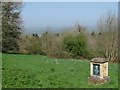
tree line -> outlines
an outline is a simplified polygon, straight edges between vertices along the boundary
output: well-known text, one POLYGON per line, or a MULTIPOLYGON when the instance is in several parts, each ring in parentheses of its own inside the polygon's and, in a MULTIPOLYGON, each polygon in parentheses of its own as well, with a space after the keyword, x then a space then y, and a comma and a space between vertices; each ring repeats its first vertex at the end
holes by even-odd
POLYGON ((105 15, 100 18, 98 22, 95 30, 88 31, 88 30, 89 29, 82 25, 76 25, 72 28, 68 28, 70 29, 59 33, 50 32, 49 30, 43 33, 39 36, 38 34, 28 35, 24 35, 22 32, 23 27, 22 22, 20 15, 23 4, 24 3, 18 2, 3 2, 1 3, 2 7, 2 51, 4 53, 12 53, 31 54, 35 54, 46 55, 53 58, 75 58, 79 59, 83 58, 90 59, 96 57, 103 57, 108 58, 108 60, 113 62, 117 61, 118 53, 118 29, 117 14, 112 12, 113 11, 108 11, 105 15))

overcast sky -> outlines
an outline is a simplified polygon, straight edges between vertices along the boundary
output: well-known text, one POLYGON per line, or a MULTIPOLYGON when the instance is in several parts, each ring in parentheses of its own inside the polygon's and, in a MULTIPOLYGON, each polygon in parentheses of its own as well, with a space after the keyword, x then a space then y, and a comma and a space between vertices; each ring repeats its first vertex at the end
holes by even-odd
POLYGON ((26 30, 26 32, 42 32, 41 29, 45 27, 53 27, 51 28, 62 27, 72 26, 77 23, 79 23, 88 26, 95 26, 97 21, 98 21, 101 16, 107 12, 107 10, 111 10, 117 12, 118 9, 117 2, 102 2, 104 3, 96 2, 74 2, 76 3, 70 2, 55 2, 57 3, 51 2, 26 2, 22 10, 22 15, 21 15, 23 20, 24 26, 26 30))

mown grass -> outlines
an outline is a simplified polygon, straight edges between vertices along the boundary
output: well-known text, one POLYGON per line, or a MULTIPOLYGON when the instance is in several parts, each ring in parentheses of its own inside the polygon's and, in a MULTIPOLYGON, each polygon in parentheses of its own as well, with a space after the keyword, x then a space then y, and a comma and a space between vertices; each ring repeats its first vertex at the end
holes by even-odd
POLYGON ((2 76, 3 74, 2 81, 2 87, 5 88, 117 88, 118 86, 118 64, 114 63, 109 63, 109 75, 111 79, 111 80, 109 83, 101 85, 94 85, 88 82, 89 73, 89 61, 85 60, 81 60, 65 59, 52 59, 45 56, 37 55, 26 55, 8 54, 3 54, 2 57, 2 76))

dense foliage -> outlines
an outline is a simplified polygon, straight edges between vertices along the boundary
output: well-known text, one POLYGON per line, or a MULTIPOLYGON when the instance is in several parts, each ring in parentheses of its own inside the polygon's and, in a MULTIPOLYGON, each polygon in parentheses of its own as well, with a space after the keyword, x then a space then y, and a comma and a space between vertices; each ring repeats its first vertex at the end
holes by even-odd
POLYGON ((20 15, 21 9, 21 7, 22 3, 18 2, 3 2, 1 3, 2 7, 2 16, 3 14, 2 19, 2 52, 7 52, 5 53, 11 52, 13 53, 18 52, 19 48, 19 46, 17 42, 19 39, 19 37, 21 33, 21 28, 22 28, 20 15))
POLYGON ((69 52, 75 57, 79 57, 77 56, 82 57, 84 57, 85 58, 87 54, 87 40, 85 35, 79 34, 81 35, 75 35, 77 36, 73 35, 69 35, 66 37, 65 37, 63 42, 64 44, 64 46, 68 51, 69 52))

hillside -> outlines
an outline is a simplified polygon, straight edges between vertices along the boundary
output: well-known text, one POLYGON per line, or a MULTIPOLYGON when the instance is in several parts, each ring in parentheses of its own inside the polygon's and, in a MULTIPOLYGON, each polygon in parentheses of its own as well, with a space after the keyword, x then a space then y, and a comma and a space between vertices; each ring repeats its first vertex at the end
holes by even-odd
POLYGON ((109 63, 109 75, 111 79, 111 80, 109 83, 101 85, 92 85, 92 84, 88 82, 89 72, 89 61, 87 60, 82 60, 64 59, 55 59, 49 58, 45 56, 37 55, 27 55, 7 54, 3 54, 2 57, 2 62, 3 68, 2 66, 3 73, 2 71, 3 76, 2 80, 2 86, 6 88, 10 88, 17 87, 22 88, 20 87, 29 88, 27 87, 34 88, 114 88, 118 87, 118 64, 114 63, 109 63))

